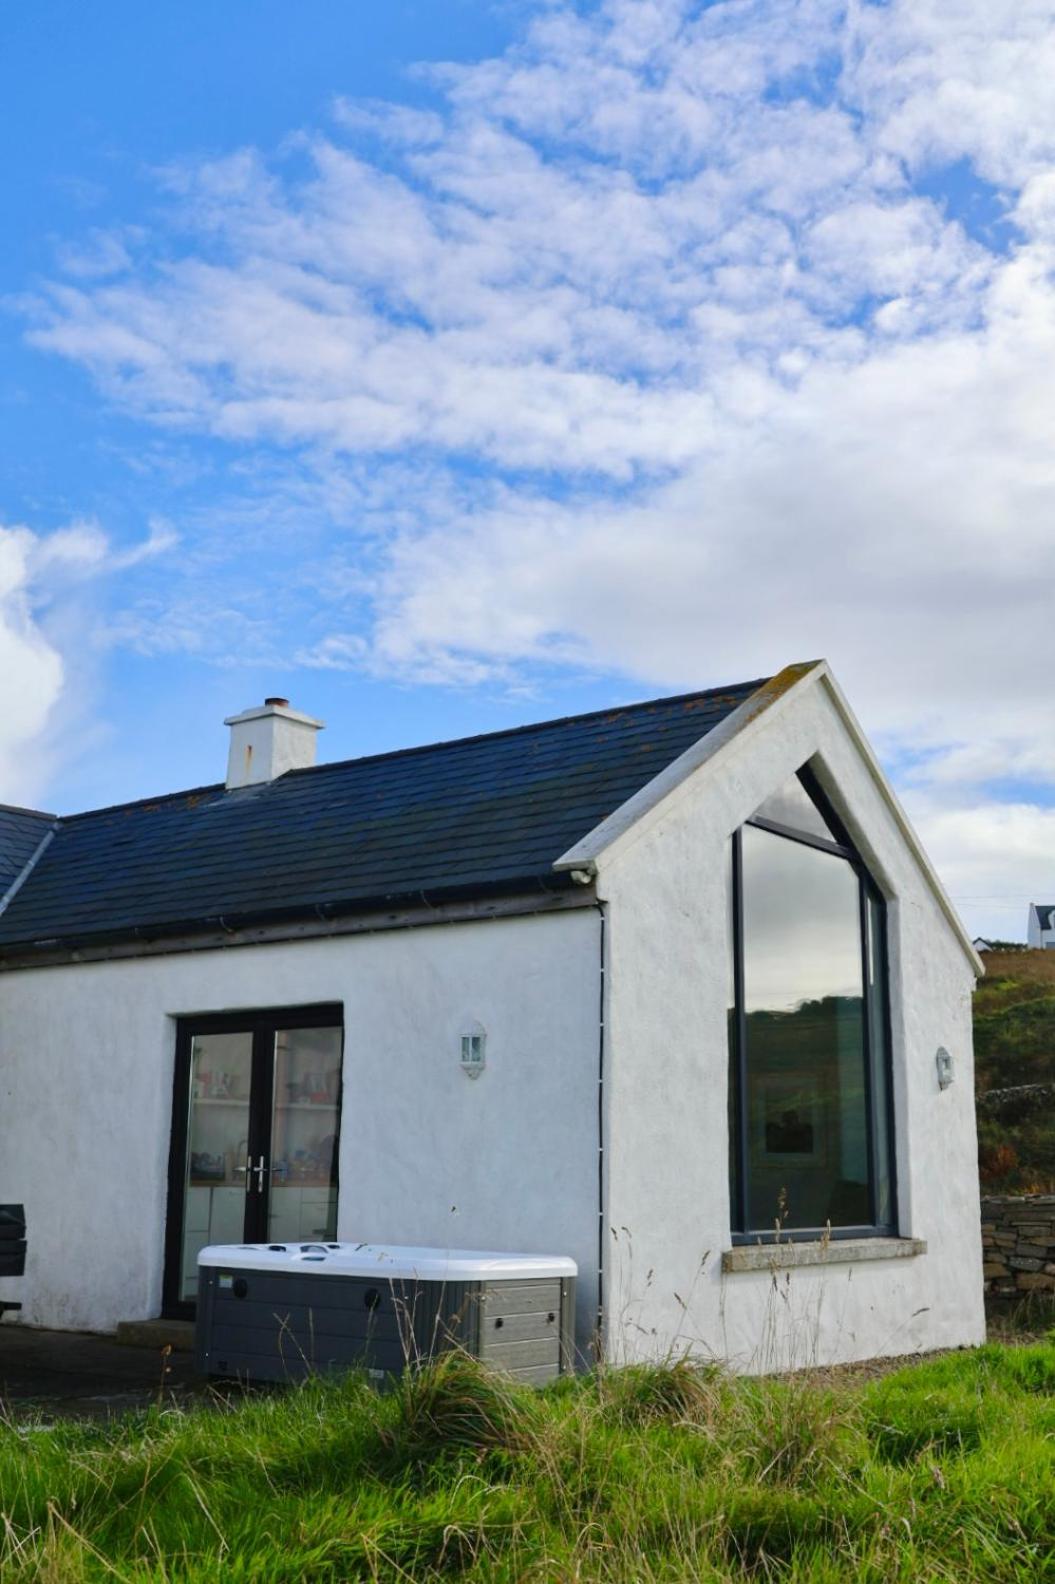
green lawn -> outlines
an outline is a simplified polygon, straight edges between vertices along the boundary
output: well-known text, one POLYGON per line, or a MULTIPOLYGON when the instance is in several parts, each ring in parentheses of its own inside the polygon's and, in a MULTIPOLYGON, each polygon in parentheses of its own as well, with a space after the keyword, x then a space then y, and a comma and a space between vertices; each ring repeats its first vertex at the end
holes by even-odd
POLYGON ((306 1581, 455 1579, 525 1581, 842 1580, 874 1584, 1055 1579, 1055 1342, 952 1354, 875 1379, 732 1380, 690 1367, 615 1370, 536 1393, 514 1388, 456 1356, 381 1396, 356 1378, 223 1406, 156 1410, 109 1424, 0 1425, 0 1579, 76 1584, 83 1580, 306 1581))

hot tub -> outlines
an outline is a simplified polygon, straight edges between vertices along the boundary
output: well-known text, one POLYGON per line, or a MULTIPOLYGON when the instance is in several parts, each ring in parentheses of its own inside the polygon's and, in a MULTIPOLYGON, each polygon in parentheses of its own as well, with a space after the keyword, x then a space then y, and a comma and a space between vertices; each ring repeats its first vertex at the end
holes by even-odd
POLYGON ((357 1366, 383 1376, 457 1346, 526 1383, 545 1384, 573 1368, 575 1261, 565 1257, 328 1242, 203 1247, 198 1256, 197 1362, 202 1374, 258 1381, 294 1380, 308 1375, 357 1366))

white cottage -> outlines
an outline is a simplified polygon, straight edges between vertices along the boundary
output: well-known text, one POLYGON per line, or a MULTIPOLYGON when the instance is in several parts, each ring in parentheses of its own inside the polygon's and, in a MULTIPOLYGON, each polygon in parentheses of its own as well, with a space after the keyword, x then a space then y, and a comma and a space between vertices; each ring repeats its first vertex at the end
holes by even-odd
POLYGON ((1055 948, 1055 904, 1030 903, 1027 924, 1027 943, 1030 948, 1055 948))
POLYGON ((824 662, 756 682, 345 763, 314 766, 317 722, 276 699, 233 718, 226 784, 65 818, 11 810, 0 820, 0 1201, 25 1201, 30 1238, 26 1278, 0 1284, 30 1325, 109 1329, 126 1320, 194 1314, 196 1250, 208 1241, 322 1238, 571 1254, 579 1264, 578 1344, 623 1359, 691 1348, 755 1370, 977 1343, 984 1335, 969 1003, 979 959, 824 662))

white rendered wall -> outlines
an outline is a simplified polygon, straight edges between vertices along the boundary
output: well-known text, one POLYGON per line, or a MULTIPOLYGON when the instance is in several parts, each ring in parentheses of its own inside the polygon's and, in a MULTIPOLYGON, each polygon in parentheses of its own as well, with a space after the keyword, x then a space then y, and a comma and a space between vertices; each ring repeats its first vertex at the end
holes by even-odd
POLYGON ((739 740, 693 777, 600 868, 599 892, 608 902, 608 1002, 605 1101, 609 1240, 605 1282, 609 1353, 616 1358, 694 1349, 755 1371, 977 1343, 984 1335, 971 1021, 972 970, 828 696, 815 683, 745 741, 739 740), (914 1258, 762 1272, 721 1273, 721 1254, 731 1246, 727 1132, 730 836, 767 796, 808 760, 816 769, 888 901, 896 1135, 901 1235, 927 1239, 928 1253, 914 1258), (939 1045, 953 1053, 956 1080, 940 1092, 934 1058, 939 1045))
POLYGON ((0 1281, 0 1296, 22 1298, 28 1325, 108 1330, 122 1320, 155 1316, 160 1308, 176 1017, 183 1014, 342 1001, 346 1025, 338 1235, 341 1239, 570 1255, 580 1264, 579 1329, 584 1346, 595 1321, 597 1224, 597 1067, 599 1028, 600 922, 594 909, 538 917, 430 927, 277 946, 262 946, 0 974, 0 1201, 25 1201, 30 1250, 25 1279, 0 1281), (460 1071, 460 1033, 475 1019, 487 1030, 487 1071, 472 1081, 460 1071))

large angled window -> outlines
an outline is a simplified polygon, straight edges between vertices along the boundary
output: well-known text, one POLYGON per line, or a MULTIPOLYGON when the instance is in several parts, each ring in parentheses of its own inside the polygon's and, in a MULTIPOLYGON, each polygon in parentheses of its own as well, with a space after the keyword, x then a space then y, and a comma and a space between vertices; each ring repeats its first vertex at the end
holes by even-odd
POLYGON ((733 985, 731 999, 731 1174, 734 1235, 742 1239, 855 1235, 893 1233, 895 1219, 891 1156, 889 1044, 887 1030, 883 899, 809 773, 804 769, 768 800, 733 838, 733 985))

